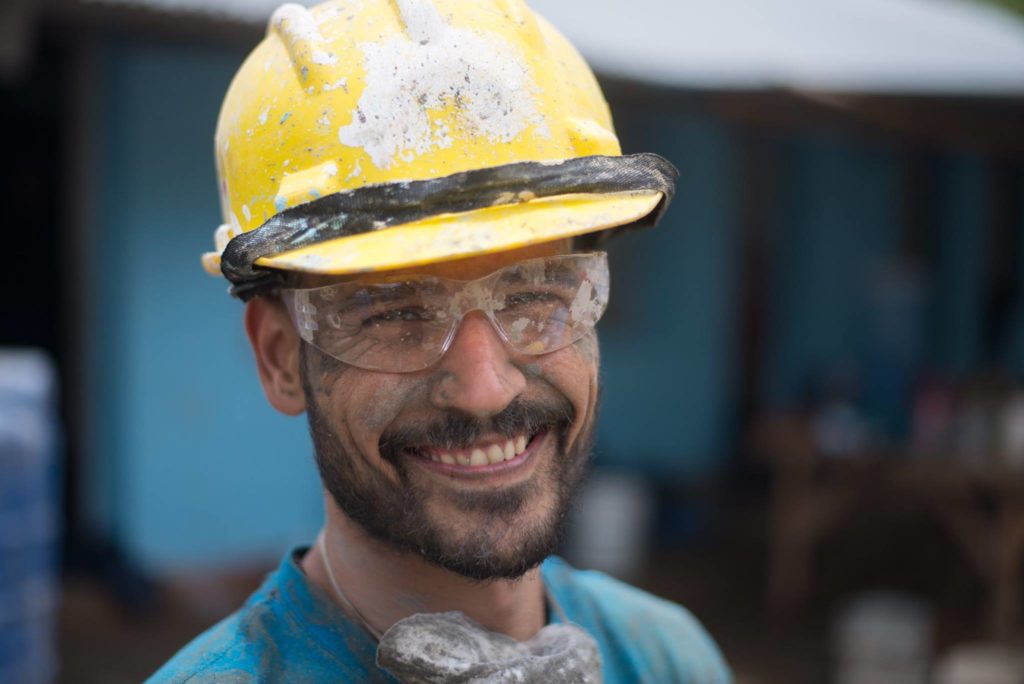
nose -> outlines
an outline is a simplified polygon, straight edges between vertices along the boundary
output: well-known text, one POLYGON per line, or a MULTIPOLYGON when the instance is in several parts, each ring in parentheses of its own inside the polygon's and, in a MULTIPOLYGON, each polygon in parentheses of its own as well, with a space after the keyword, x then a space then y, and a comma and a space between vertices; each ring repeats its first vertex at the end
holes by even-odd
POLYGON ((526 388, 526 377, 513 363, 508 348, 486 316, 481 311, 473 311, 463 319, 449 348, 440 362, 441 377, 431 393, 434 404, 441 408, 456 409, 479 418, 486 418, 501 412, 526 388))

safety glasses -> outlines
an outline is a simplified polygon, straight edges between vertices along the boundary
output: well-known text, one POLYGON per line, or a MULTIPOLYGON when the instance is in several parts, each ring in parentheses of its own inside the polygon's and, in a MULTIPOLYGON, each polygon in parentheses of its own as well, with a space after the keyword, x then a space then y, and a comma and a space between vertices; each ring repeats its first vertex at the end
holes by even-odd
POLYGON ((370 282, 349 281, 318 288, 282 290, 282 295, 301 337, 325 353, 349 365, 381 372, 412 372, 424 369, 439 361, 450 346, 465 315, 476 310, 484 313, 505 343, 516 352, 532 355, 546 354, 571 345, 593 329, 607 306, 610 280, 605 252, 544 257, 515 263, 477 280, 464 281, 425 275, 370 282))

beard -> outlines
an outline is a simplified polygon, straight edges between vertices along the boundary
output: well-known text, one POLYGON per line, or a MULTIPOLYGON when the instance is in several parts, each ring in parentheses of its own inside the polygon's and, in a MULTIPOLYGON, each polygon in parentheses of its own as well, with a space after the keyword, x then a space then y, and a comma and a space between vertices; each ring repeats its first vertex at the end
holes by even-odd
POLYGON ((434 421, 401 425, 383 432, 379 444, 380 456, 394 468, 398 483, 377 468, 356 469, 353 458, 331 427, 303 372, 302 382, 307 404, 307 415, 318 470, 325 489, 340 509, 375 539, 399 551, 416 553, 429 562, 467 578, 480 581, 519 578, 553 553, 561 541, 576 493, 584 479, 590 458, 596 414, 590 416, 572 445, 566 444, 576 414, 570 401, 552 388, 552 397, 544 400, 515 399, 502 412, 482 421, 462 413, 448 412, 434 421), (410 463, 426 447, 448 450, 464 448, 484 435, 496 433, 508 438, 545 433, 543 440, 555 439, 556 452, 536 468, 529 480, 490 491, 468 491, 437 486, 435 478, 417 477, 410 463), (430 502, 443 497, 443 502, 461 514, 473 526, 454 535, 452 525, 431 515, 430 502))

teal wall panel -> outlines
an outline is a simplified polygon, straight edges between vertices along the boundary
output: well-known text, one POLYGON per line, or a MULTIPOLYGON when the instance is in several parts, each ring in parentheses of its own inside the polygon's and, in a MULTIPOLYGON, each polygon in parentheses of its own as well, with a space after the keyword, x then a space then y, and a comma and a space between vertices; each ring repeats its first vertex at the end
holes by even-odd
POLYGON ((984 361, 983 326, 985 287, 986 248, 989 223, 987 208, 988 175, 981 159, 965 157, 948 157, 940 160, 937 180, 935 240, 930 288, 931 304, 928 327, 930 341, 928 357, 930 365, 953 378, 962 377, 974 370, 984 361))
POLYGON ((681 479, 700 479, 713 476, 725 463, 735 436, 736 301, 738 286, 738 164, 736 143, 726 127, 705 119, 658 117, 631 112, 617 120, 629 141, 627 151, 653 150, 669 158, 680 169, 678 195, 657 229, 619 236, 608 244, 612 269, 611 302, 600 327, 604 387, 602 417, 598 433, 598 460, 603 463, 681 479))
POLYGON ((90 475, 92 515, 142 567, 158 572, 277 556, 290 544, 311 540, 323 511, 305 420, 281 417, 264 400, 241 324, 243 305, 227 296, 224 281, 206 276, 199 263, 200 252, 210 249, 219 214, 211 141, 220 100, 242 55, 174 46, 115 44, 103 52, 98 75, 102 147, 94 223, 96 251, 87 269, 92 274, 89 330, 91 433, 88 451, 97 472, 90 475))
POLYGON ((1017 289, 1014 295, 1014 306, 1011 312, 1011 319, 1007 330, 1006 339, 1002 341, 1001 355, 1006 367, 1012 371, 1018 379, 1024 380, 1024 168, 1022 168, 1012 189, 1021 200, 1017 204, 1018 211, 1013 218, 1017 242, 1017 251, 1015 255, 1015 267, 1017 271, 1017 289))
POLYGON ((862 368, 872 344, 872 327, 866 323, 872 316, 873 284, 898 254, 900 234, 899 160, 893 149, 861 146, 850 141, 825 137, 805 137, 780 143, 777 213, 774 218, 769 309, 771 313, 763 375, 762 398, 767 405, 793 406, 804 399, 813 386, 828 376, 862 368))

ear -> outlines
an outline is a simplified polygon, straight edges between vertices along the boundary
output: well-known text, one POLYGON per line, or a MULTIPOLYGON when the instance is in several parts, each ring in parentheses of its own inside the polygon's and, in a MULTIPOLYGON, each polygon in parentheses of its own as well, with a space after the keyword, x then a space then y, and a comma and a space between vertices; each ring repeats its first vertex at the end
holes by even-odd
POLYGON ((247 303, 244 320, 246 332, 253 350, 261 383, 269 403, 277 410, 287 415, 296 415, 304 411, 306 406, 300 373, 300 352, 301 340, 283 304, 277 298, 255 297, 247 303))

